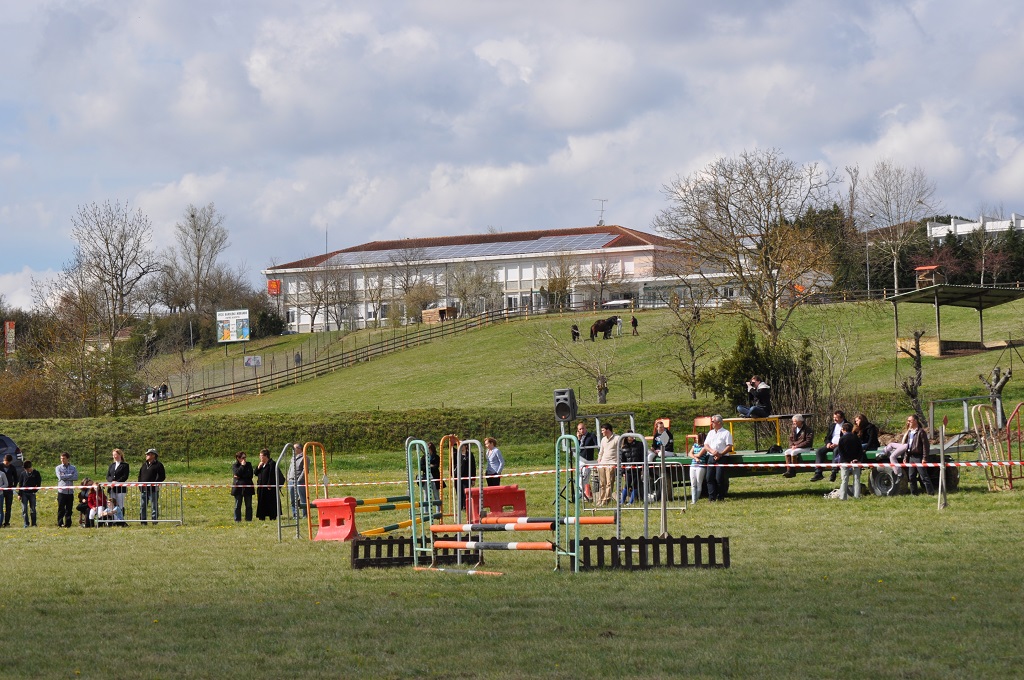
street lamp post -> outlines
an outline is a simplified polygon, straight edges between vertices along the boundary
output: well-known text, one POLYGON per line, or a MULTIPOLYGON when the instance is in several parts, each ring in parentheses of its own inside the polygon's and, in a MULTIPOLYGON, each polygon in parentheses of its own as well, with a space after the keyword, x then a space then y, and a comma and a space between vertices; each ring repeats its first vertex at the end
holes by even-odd
MULTIPOLYGON (((868 233, 868 229, 865 229, 865 248, 866 270, 866 279, 868 298, 870 301, 871 295, 870 266, 869 244, 870 244, 868 233)), ((874 213, 869 213, 869 219, 873 219, 875 217, 874 213)))

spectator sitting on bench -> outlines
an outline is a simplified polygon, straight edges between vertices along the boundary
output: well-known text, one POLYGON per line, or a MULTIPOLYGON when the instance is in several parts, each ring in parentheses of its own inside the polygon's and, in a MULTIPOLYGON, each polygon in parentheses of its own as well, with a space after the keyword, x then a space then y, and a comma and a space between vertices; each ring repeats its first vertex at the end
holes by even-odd
POLYGON ((755 375, 746 383, 749 406, 737 405, 737 411, 742 417, 757 418, 764 418, 771 414, 771 406, 770 402, 771 392, 770 386, 757 375, 755 375))
POLYGON ((879 432, 877 426, 869 422, 867 418, 864 414, 858 414, 854 420, 853 432, 857 434, 863 451, 870 451, 879 449, 880 445, 878 437, 879 432))
MULTIPOLYGON (((826 457, 829 452, 833 452, 837 446, 842 433, 841 427, 845 420, 845 413, 839 409, 833 412, 833 423, 826 432, 824 437, 823 446, 818 448, 815 453, 816 464, 820 465, 826 462, 826 457)), ((821 467, 817 467, 810 481, 819 481, 824 479, 823 471, 821 467)), ((834 469, 830 481, 835 481, 836 473, 834 469)))
POLYGON ((783 476, 789 478, 794 477, 796 473, 790 466, 799 461, 799 454, 810 452, 813 447, 813 435, 810 429, 806 428, 804 418, 801 414, 795 414, 792 418, 792 426, 789 437, 789 447, 784 453, 786 466, 783 476))

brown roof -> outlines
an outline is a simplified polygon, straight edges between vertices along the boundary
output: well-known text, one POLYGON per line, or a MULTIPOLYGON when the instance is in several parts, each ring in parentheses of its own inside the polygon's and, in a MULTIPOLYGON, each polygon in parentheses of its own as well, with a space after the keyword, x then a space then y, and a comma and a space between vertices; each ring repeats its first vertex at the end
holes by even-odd
POLYGON ((614 234, 615 238, 602 247, 607 248, 651 245, 666 247, 674 247, 675 243, 671 240, 652 234, 616 225, 605 225, 563 229, 556 229, 433 237, 404 239, 385 241, 374 241, 325 254, 321 254, 268 268, 272 270, 285 269, 299 269, 318 266, 331 257, 341 253, 370 252, 392 250, 406 250, 445 246, 524 241, 530 241, 545 237, 590 234, 614 234))

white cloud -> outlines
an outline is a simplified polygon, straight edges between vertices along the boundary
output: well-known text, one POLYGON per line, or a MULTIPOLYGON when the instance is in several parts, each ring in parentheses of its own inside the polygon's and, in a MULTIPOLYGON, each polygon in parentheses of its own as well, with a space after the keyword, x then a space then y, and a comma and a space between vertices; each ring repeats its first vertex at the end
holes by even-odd
POLYGON ((822 158, 837 168, 855 162, 866 168, 883 155, 927 170, 951 212, 970 212, 980 200, 1024 212, 1024 92, 1013 79, 1024 52, 1024 6, 994 1, 923 0, 901 5, 855 0, 843 3, 808 0, 704 5, 661 0, 636 5, 613 0, 501 3, 416 1, 282 4, 265 0, 238 3, 212 0, 199 11, 193 4, 154 0, 123 12, 105 4, 25 3, 0 17, 6 57, 0 64, 0 234, 8 275, 59 268, 72 250, 66 232, 77 204, 128 198, 152 218, 156 245, 167 245, 186 204, 216 202, 232 235, 228 258, 260 265, 320 251, 326 228, 333 249, 377 238, 588 224, 596 220, 594 198, 608 198, 606 220, 646 229, 663 202, 659 187, 677 174, 691 173, 717 156, 757 146, 777 147, 799 163, 822 158))
POLYGON ((58 272, 51 269, 36 271, 24 265, 20 271, 0 273, 0 295, 3 295, 7 305, 14 308, 29 309, 33 308, 33 297, 32 288, 33 280, 43 283, 56 277, 58 272))

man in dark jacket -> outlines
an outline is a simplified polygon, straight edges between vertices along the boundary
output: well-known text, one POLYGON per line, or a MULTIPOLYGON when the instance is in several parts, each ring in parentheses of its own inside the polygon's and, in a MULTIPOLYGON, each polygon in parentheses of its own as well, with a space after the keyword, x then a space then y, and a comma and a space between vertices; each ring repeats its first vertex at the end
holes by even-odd
MULTIPOLYGON (((844 412, 840 410, 836 410, 833 414, 833 422, 826 431, 823 446, 818 448, 815 453, 816 463, 820 465, 826 462, 827 457, 830 452, 834 454, 834 450, 838 445, 839 440, 842 434, 842 424, 846 422, 844 412)), ((821 467, 817 467, 810 481, 819 481, 824 479, 823 471, 821 467)))
MULTIPOLYGON (((146 451, 145 460, 139 471, 138 480, 140 484, 164 482, 166 478, 164 467, 159 461, 156 449, 151 448, 146 451)), ((147 505, 151 505, 151 518, 155 523, 159 517, 159 498, 160 486, 156 484, 140 486, 140 502, 141 508, 140 517, 143 525, 147 524, 147 505)))
POLYGON ((31 461, 25 461, 23 469, 20 475, 18 492, 22 507, 22 514, 24 522, 24 527, 37 526, 36 500, 37 490, 41 483, 41 474, 35 470, 31 461))
POLYGON ((14 493, 14 488, 18 486, 19 482, 19 470, 13 463, 14 458, 12 454, 6 454, 0 467, 0 471, 5 475, 7 481, 6 486, 3 490, 3 511, 0 515, 2 519, 2 526, 10 526, 11 513, 14 493))
POLYGON ((841 435, 833 458, 833 462, 839 461, 841 485, 840 490, 840 499, 845 500, 848 496, 848 484, 851 470, 853 474, 853 498, 860 498, 861 492, 861 469, 860 465, 864 460, 864 451, 861 445, 859 436, 852 432, 853 426, 848 422, 844 422, 841 427, 841 435))

